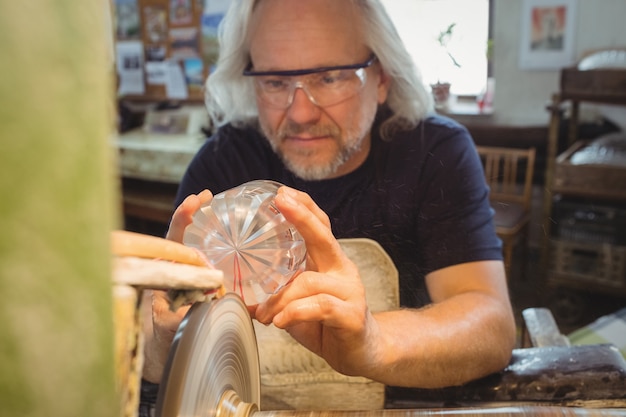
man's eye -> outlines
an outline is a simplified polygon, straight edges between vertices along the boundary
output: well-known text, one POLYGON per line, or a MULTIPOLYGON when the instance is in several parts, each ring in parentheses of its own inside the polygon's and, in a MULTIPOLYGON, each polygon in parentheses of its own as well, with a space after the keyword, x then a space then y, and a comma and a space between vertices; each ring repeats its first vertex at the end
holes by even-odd
POLYGON ((271 79, 267 78, 269 79, 261 79, 260 81, 261 85, 264 89, 275 90, 273 91, 280 90, 287 88, 289 84, 286 80, 280 79, 271 79))
POLYGON ((341 71, 330 71, 320 74, 318 81, 318 82, 322 84, 326 84, 330 85, 336 83, 336 82, 341 81, 341 71))
POLYGON ((329 71, 319 74, 314 83, 322 87, 339 87, 344 85, 346 81, 350 80, 351 75, 349 71, 339 70, 334 71, 329 71))

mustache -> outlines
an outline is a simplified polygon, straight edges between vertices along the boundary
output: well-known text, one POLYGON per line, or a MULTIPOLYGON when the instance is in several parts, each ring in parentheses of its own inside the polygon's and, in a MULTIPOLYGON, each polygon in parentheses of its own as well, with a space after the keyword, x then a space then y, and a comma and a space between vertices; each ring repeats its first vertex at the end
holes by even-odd
POLYGON ((308 125, 300 124, 289 121, 280 129, 277 136, 282 140, 289 136, 293 136, 305 133, 312 136, 326 136, 337 137, 340 135, 340 131, 337 127, 333 126, 315 125, 308 125))

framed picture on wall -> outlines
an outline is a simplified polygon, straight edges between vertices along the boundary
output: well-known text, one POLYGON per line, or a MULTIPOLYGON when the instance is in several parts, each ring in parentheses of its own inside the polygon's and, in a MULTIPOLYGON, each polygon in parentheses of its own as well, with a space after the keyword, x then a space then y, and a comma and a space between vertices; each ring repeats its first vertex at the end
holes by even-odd
POLYGON ((521 38, 519 64, 521 69, 535 69, 540 70, 557 69, 573 65, 575 61, 575 54, 574 50, 577 0, 523 0, 522 7, 521 38))

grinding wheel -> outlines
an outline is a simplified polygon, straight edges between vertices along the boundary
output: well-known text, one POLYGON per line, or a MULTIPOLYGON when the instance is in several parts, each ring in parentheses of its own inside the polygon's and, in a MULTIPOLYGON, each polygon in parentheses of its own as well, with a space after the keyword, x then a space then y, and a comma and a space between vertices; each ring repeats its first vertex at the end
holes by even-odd
POLYGON ((245 305, 239 296, 233 293, 228 293, 223 297, 207 303, 197 303, 192 306, 180 325, 174 339, 165 368, 162 382, 158 394, 156 412, 156 417, 217 416, 245 416, 255 412, 260 401, 260 376, 258 352, 254 330, 250 317, 245 305))

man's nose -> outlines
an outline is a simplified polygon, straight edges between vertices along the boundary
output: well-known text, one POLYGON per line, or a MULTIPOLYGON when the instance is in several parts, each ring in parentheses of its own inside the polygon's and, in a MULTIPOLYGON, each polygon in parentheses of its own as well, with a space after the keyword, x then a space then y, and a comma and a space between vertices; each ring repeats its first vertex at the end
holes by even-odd
POLYGON ((318 118, 320 113, 320 108, 316 103, 315 99, 310 93, 304 84, 298 81, 294 86, 290 96, 288 109, 287 109, 289 117, 294 121, 298 123, 306 123, 318 118))

